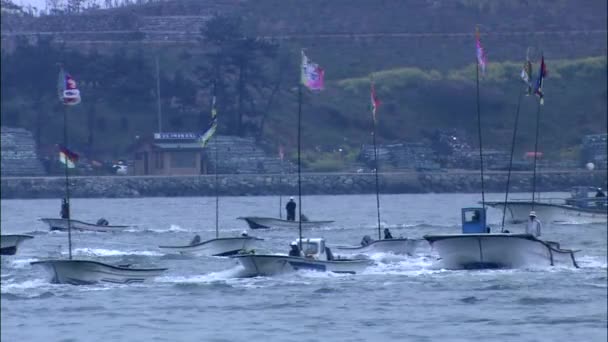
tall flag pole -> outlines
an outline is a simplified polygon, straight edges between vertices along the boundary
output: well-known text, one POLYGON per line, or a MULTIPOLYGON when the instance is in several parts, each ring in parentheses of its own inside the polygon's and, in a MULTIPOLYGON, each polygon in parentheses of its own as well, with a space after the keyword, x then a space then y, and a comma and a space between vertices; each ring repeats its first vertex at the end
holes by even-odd
POLYGON ((477 59, 476 68, 476 90, 477 94, 476 98, 478 125, 479 154, 480 156, 480 176, 481 184, 482 206, 485 211, 485 200, 484 177, 484 168, 483 164, 482 141, 481 118, 480 109, 479 80, 479 72, 481 68, 482 74, 485 74, 485 72, 487 61, 485 51, 481 45, 479 29, 476 27, 475 35, 476 41, 476 55, 477 59))
POLYGON ((542 106, 544 103, 544 93, 542 88, 544 83, 544 78, 548 76, 546 65, 544 61, 544 54, 541 53, 541 62, 539 70, 539 75, 535 85, 534 93, 539 97, 539 102, 536 115, 536 128, 535 139, 533 171, 532 202, 532 210, 534 210, 535 204, 535 199, 537 179, 537 160, 539 152, 538 151, 539 130, 540 122, 540 114, 542 106))
POLYGON ((299 216, 298 220, 299 236, 299 247, 302 251, 302 201, 301 197, 302 193, 301 188, 301 123, 302 101, 302 85, 312 91, 320 91, 324 89, 324 70, 316 64, 310 61, 302 48, 301 55, 301 62, 300 81, 298 85, 298 128, 297 139, 298 173, 298 202, 299 216))
POLYGON ((528 96, 532 93, 531 80, 531 73, 532 67, 529 58, 529 47, 526 54, 526 61, 521 72, 520 76, 526 85, 526 89, 520 90, 518 87, 518 98, 515 116, 513 133, 512 138, 511 151, 508 171, 506 185, 501 228, 501 232, 504 232, 504 228, 507 209, 507 205, 510 186, 511 174, 513 162, 514 151, 517 133, 520 111, 522 96, 525 92, 526 96, 528 96))
POLYGON ((376 200, 377 208, 377 219, 378 239, 381 240, 381 226, 380 209, 379 186, 379 182, 378 173, 379 165, 377 152, 376 133, 377 115, 377 110, 381 103, 377 96, 375 88, 373 73, 370 76, 370 90, 371 100, 372 122, 372 133, 374 153, 375 179, 376 200))
POLYGON ((60 146, 60 160, 65 164, 65 181, 66 197, 62 206, 62 214, 65 206, 65 212, 67 217, 68 231, 68 237, 69 259, 72 260, 72 247, 70 203, 69 178, 68 168, 75 167, 75 163, 78 159, 78 155, 67 148, 68 144, 67 119, 67 107, 76 105, 81 102, 80 92, 74 79, 70 74, 66 72, 61 65, 58 78, 58 92, 59 100, 64 104, 63 117, 63 146, 60 146))
MULTIPOLYGON (((218 160, 219 147, 217 137, 214 142, 215 144, 215 165, 214 169, 215 183, 215 220, 216 238, 219 238, 219 191, 218 168, 218 160)), ((212 106, 211 110, 212 124, 211 132, 209 138, 213 135, 217 129, 218 124, 216 104, 216 86, 217 80, 214 80, 213 85, 212 106)))

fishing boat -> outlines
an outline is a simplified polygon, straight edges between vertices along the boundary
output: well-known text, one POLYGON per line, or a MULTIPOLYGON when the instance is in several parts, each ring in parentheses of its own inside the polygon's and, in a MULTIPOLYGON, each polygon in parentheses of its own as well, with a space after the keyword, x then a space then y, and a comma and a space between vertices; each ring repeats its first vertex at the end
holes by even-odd
POLYGON ((15 234, 8 234, 6 235, 0 235, 0 255, 12 255, 16 254, 18 246, 24 241, 34 237, 29 235, 15 234))
POLYGON ((334 221, 327 220, 323 221, 293 221, 275 218, 267 217, 259 217, 250 216, 246 217, 240 217, 236 218, 246 221, 250 229, 261 229, 280 228, 297 229, 300 225, 304 228, 318 228, 327 226, 332 224, 334 221))
POLYGON ((80 100, 80 96, 73 78, 62 69, 59 74, 59 94, 64 106, 63 116, 64 120, 63 127, 63 134, 64 146, 60 147, 60 160, 65 164, 65 197, 62 207, 62 214, 65 214, 67 226, 69 259, 51 259, 32 262, 29 264, 43 267, 50 274, 52 283, 80 285, 85 285, 99 283, 108 283, 123 284, 138 283, 157 276, 168 269, 166 268, 138 268, 131 265, 113 265, 91 260, 73 259, 72 254, 72 229, 70 207, 69 168, 73 168, 78 158, 77 154, 67 149, 68 144, 67 125, 67 106, 78 104, 80 100))
POLYGON ((338 246, 337 249, 341 254, 361 254, 388 253, 408 255, 412 255, 417 247, 417 240, 402 238, 393 238, 388 228, 385 228, 385 236, 382 240, 380 206, 379 183, 379 177, 378 179, 379 168, 376 138, 376 113, 380 103, 376 93, 372 73, 370 90, 371 94, 372 122, 372 133, 374 153, 374 166, 375 182, 376 202, 377 226, 378 240, 373 240, 368 236, 364 236, 359 246, 338 246))
POLYGON ((237 259, 244 269, 243 276, 249 277, 258 276, 272 276, 302 270, 353 274, 362 272, 363 270, 373 264, 373 260, 360 258, 358 259, 334 258, 330 250, 325 244, 325 240, 321 238, 309 238, 295 240, 291 245, 301 246, 299 255, 265 254, 257 254, 253 253, 236 255, 232 257, 237 259))
POLYGON ((573 187, 571 190, 571 196, 565 199, 545 198, 542 200, 533 202, 529 200, 521 199, 513 199, 506 202, 485 202, 489 206, 504 211, 506 206, 506 212, 509 222, 514 223, 526 222, 528 214, 533 209, 541 219, 546 222, 561 223, 606 223, 608 220, 608 206, 607 197, 595 197, 598 191, 602 191, 594 188, 584 187, 573 187))
MULTIPOLYGON (((158 247, 166 253, 180 253, 178 254, 192 253, 209 256, 228 256, 236 254, 241 251, 254 248, 257 241, 261 241, 262 239, 250 236, 244 231, 239 237, 219 237, 219 195, 218 191, 219 185, 217 168, 218 160, 218 148, 216 145, 215 150, 215 171, 214 169, 215 178, 215 238, 201 242, 198 235, 187 245, 176 246, 162 245, 158 247)), ((218 123, 217 118, 215 89, 216 81, 213 85, 212 108, 211 112, 212 120, 209 128, 200 138, 201 143, 204 147, 216 132, 218 123)))
POLYGON ((486 211, 482 208, 462 208, 462 234, 425 235, 424 237, 438 254, 440 258, 439 263, 442 268, 451 269, 504 269, 551 266, 572 266, 578 268, 574 250, 562 249, 558 243, 541 240, 530 234, 490 233, 487 228, 485 218, 486 211))
POLYGON ((94 224, 72 219, 70 219, 68 228, 68 220, 60 218, 41 218, 40 220, 48 225, 51 231, 67 231, 69 228, 73 230, 82 231, 109 232, 113 232, 122 231, 127 228, 130 226, 124 225, 118 225, 100 224, 104 223, 103 219, 99 220, 97 224, 94 224))

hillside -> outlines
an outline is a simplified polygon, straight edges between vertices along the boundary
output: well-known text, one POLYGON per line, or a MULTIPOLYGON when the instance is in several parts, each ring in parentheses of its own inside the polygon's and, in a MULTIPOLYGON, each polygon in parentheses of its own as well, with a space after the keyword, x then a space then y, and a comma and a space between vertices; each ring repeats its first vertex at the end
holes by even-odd
MULTIPOLYGON (((226 63, 219 97, 220 131, 255 136, 273 153, 280 142, 293 152, 296 108, 294 88, 298 74, 299 49, 305 47, 310 57, 326 69, 327 91, 305 97, 305 148, 312 159, 322 156, 319 152, 344 148, 350 157, 369 139, 369 114, 368 73, 375 72, 381 100, 379 140, 386 142, 423 139, 436 129, 459 128, 475 138, 474 27, 479 23, 490 63, 481 89, 484 137, 487 146, 502 147, 509 142, 517 95, 522 83, 517 77, 528 47, 536 64, 542 50, 550 72, 545 87, 547 98, 543 108, 541 146, 550 146, 552 155, 572 154, 582 135, 606 131, 606 1, 509 1, 465 0, 443 1, 419 0, 336 0, 330 1, 260 0, 254 1, 186 0, 157 2, 75 14, 34 17, 2 13, 2 99, 0 108, 3 123, 30 129, 43 147, 60 140, 61 111, 55 100, 56 61, 64 61, 80 83, 84 103, 73 110, 70 126, 74 144, 93 153, 113 158, 124 157, 134 137, 149 134, 156 130, 155 79, 154 57, 159 57, 161 68, 161 92, 165 129, 199 131, 207 126, 210 82, 214 72, 210 56, 215 47, 204 41, 202 30, 218 15, 241 18, 242 35, 266 38, 276 46, 276 52, 248 57, 246 49, 226 63), (252 58, 244 78, 238 75, 241 58, 252 58)), ((523 99, 520 150, 529 149, 536 105, 531 98, 523 99)))

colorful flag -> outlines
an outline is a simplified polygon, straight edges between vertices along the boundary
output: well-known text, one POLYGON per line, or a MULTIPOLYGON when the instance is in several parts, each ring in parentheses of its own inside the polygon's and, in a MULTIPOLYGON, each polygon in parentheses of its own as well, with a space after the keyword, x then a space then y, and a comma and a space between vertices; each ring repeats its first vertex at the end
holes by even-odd
POLYGON ((478 28, 476 28, 476 52, 478 64, 481 69, 483 75, 484 74, 485 74, 486 65, 487 63, 487 59, 485 51, 480 41, 480 34, 478 28))
POLYGON ((544 94, 542 89, 544 81, 544 78, 546 78, 548 74, 546 68, 546 66, 544 60, 544 56, 541 55, 541 62, 538 79, 537 79, 535 87, 534 92, 540 99, 540 105, 544 104, 544 94))
POLYGON ((282 145, 280 147, 279 145, 279 150, 278 152, 280 160, 283 161, 284 159, 284 149, 282 145))
POLYGON ((377 120, 376 115, 377 109, 380 105, 381 103, 376 94, 375 87, 373 79, 372 78, 371 85, 371 101, 372 113, 374 124, 377 120))
POLYGON ((64 146, 63 145, 59 145, 59 159, 61 163, 66 164, 68 168, 75 168, 75 163, 78 161, 79 157, 76 153, 71 151, 64 146))
POLYGON ((64 71, 62 67, 59 73, 58 82, 58 95, 60 100, 64 105, 68 105, 70 106, 75 105, 81 102, 80 92, 77 88, 76 82, 72 76, 64 71))
POLYGON ((202 147, 205 147, 209 141, 216 131, 217 127, 217 116, 216 103, 216 99, 215 94, 212 98, 212 104, 211 115, 212 119, 208 128, 199 138, 198 140, 202 147))
POLYGON ((532 94, 532 88, 533 90, 532 81, 532 75, 531 77, 532 71, 532 66, 531 62, 527 59, 522 69, 521 73, 521 77, 523 81, 527 84, 527 91, 526 96, 528 96, 532 94))
POLYGON ((324 86, 324 70, 316 64, 311 62, 302 50, 301 81, 304 86, 311 90, 323 90, 324 86))

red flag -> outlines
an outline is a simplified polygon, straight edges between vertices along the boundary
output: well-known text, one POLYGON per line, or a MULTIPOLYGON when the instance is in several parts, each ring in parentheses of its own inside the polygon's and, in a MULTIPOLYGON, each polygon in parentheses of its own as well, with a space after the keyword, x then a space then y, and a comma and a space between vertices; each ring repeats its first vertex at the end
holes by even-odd
POLYGON ((376 94, 375 88, 373 80, 372 79, 371 86, 371 99, 372 113, 374 122, 376 122, 376 112, 381 103, 376 94))

